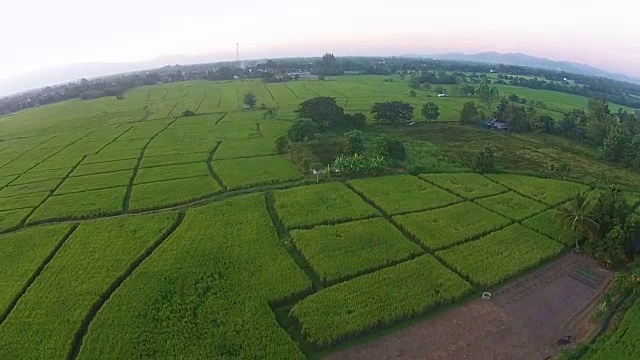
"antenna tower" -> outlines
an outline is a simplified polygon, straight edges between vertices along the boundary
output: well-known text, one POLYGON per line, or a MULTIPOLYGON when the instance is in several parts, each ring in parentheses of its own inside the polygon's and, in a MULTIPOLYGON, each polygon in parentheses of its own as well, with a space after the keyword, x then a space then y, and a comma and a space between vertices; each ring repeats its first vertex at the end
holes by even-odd
POLYGON ((236 43, 236 68, 238 69, 240 68, 240 64, 239 49, 239 43, 236 43))

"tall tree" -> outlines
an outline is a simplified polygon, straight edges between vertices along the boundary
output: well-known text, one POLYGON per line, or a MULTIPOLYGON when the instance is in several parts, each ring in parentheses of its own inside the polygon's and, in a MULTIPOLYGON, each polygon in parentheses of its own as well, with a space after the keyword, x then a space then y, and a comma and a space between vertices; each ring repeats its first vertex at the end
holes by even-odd
POLYGON ((494 86, 495 87, 489 87, 489 84, 484 80, 480 85, 477 92, 479 99, 484 106, 487 113, 495 106, 495 104, 500 98, 498 89, 494 86))
POLYGON ((254 108, 255 107, 257 102, 257 98, 255 94, 252 92, 250 91, 244 94, 244 104, 250 107, 250 108, 254 108))
POLYGON ((299 119, 309 119, 315 122, 320 126, 341 126, 344 120, 344 109, 337 105, 336 99, 332 97, 317 97, 315 98, 309 99, 299 104, 298 108, 294 111, 299 119))
POLYGON ((424 118, 428 120, 433 121, 437 120, 439 118, 440 114, 439 108, 437 104, 430 102, 426 102, 423 106, 421 110, 421 114, 424 118))
POLYGON ((460 120, 462 123, 473 124, 480 120, 480 114, 474 102, 468 102, 463 105, 463 107, 460 113, 460 120))
POLYGON ((371 112, 376 120, 385 123, 395 124, 400 121, 410 121, 413 117, 414 107, 410 104, 395 100, 397 101, 378 102, 373 105, 371 112))
POLYGON ((570 201, 557 207, 554 216, 555 222, 561 227, 573 233, 576 239, 576 250, 579 250, 579 242, 580 238, 585 237, 591 241, 595 241, 598 236, 598 232, 599 224, 594 220, 594 216, 587 192, 583 192, 575 195, 570 201))

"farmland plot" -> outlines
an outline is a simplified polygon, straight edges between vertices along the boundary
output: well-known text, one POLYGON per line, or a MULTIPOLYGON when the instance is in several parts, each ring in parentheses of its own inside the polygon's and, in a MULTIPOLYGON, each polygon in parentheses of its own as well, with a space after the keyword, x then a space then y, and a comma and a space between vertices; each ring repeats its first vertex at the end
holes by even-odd
POLYGON ((503 186, 491 181, 479 174, 471 173, 455 173, 451 174, 424 174, 419 176, 419 177, 446 189, 468 200, 488 196, 495 195, 507 191, 507 189, 503 186))
POLYGON ((61 180, 54 179, 40 182, 28 183, 24 184, 7 186, 0 191, 0 196, 1 198, 34 193, 43 192, 49 191, 54 189, 61 181, 61 180))
POLYGON ((547 207, 540 203, 522 196, 513 192, 509 192, 503 194, 479 199, 475 201, 478 204, 506 217, 516 220, 520 220, 541 212, 545 210, 547 207))
POLYGON ((395 227, 385 220, 380 218, 376 218, 331 226, 319 226, 309 230, 295 230, 291 232, 293 242, 325 283, 331 283, 343 280, 359 274, 402 261, 422 251, 419 247, 405 238, 395 227))
POLYGON ((30 213, 31 213, 32 209, 28 208, 26 209, 18 209, 14 210, 0 211, 0 231, 3 231, 14 228, 20 225, 30 213))
MULTIPOLYGON (((68 174, 71 169, 70 167, 66 167, 62 168, 43 171, 30 171, 23 174, 10 184, 12 185, 17 185, 44 181, 56 179, 62 179, 68 174)), ((0 181, 0 185, 1 183, 4 181, 0 181)))
POLYGON ((208 175, 206 176, 147 183, 145 184, 134 185, 132 191, 129 210, 133 211, 138 211, 182 204, 193 201, 222 192, 222 190, 216 181, 208 175))
POLYGON ((361 219, 381 215, 378 211, 366 203, 357 195, 341 183, 328 183, 324 184, 307 186, 274 192, 274 199, 277 213, 286 228, 290 229, 353 220, 361 219))
POLYGON ((169 155, 147 156, 143 158, 141 166, 142 168, 151 167, 171 165, 176 165, 192 163, 206 162, 210 154, 206 152, 199 152, 197 153, 186 153, 169 155))
POLYGON ((209 171, 206 164, 204 163, 196 163, 162 166, 140 169, 135 180, 135 185, 152 182, 178 179, 183 178, 194 177, 209 176, 209 171))
POLYGON ((573 234, 569 231, 558 226, 554 218, 555 209, 551 209, 532 217, 522 222, 523 225, 537 231, 542 234, 547 236, 564 244, 572 245, 574 238, 573 234))
POLYGON ((137 163, 137 159, 125 159, 123 160, 119 160, 107 162, 94 163, 86 164, 81 164, 72 172, 71 177, 86 175, 92 175, 104 173, 108 173, 121 171, 126 170, 133 170, 137 163))
POLYGON ((548 179, 512 174, 488 174, 487 177, 512 189, 521 194, 526 194, 527 196, 549 205, 555 205, 559 204, 573 196, 577 193, 589 190, 589 186, 578 183, 554 179, 548 179))
POLYGON ((0 359, 63 359, 71 352, 75 333, 91 310, 91 306, 99 300, 118 276, 122 275, 133 262, 156 241, 158 241, 177 218, 176 214, 165 213, 143 216, 97 221, 80 225, 45 268, 22 297, 15 308, 0 327, 0 359), (22 346, 26 342, 31 346, 22 346))
POLYGON ((355 189, 362 193, 380 207, 390 214, 395 214, 428 209, 440 207, 461 201, 460 198, 437 187, 410 175, 397 175, 374 178, 353 180, 349 182, 355 189))
POLYGON ((346 338, 368 333, 372 331, 424 313, 432 309, 458 300, 471 292, 472 288, 468 283, 440 264, 431 255, 425 255, 412 260, 326 288, 304 299, 291 309, 290 316, 297 321, 306 340, 318 348, 325 348, 346 338))
POLYGON ((263 195, 253 195, 240 197, 189 210, 182 225, 120 287, 97 315, 90 327, 78 359, 131 359, 150 355, 156 358, 244 358, 303 359, 303 355, 273 316, 269 303, 276 303, 308 291, 311 284, 280 244, 274 227, 266 210, 263 195))
POLYGON ((223 141, 215 153, 213 158, 214 160, 251 157, 267 155, 272 155, 276 153, 274 140, 270 138, 265 138, 263 139, 239 140, 231 140, 223 141))
POLYGON ((0 236, 0 256, 3 260, 0 264, 0 298, 0 324, 7 314, 11 304, 16 298, 24 287, 28 285, 29 279, 35 275, 38 268, 42 266, 45 258, 51 254, 64 236, 71 229, 71 225, 57 225, 53 226, 38 227, 0 236))
POLYGON ((19 195, 7 198, 0 198, 0 211, 12 210, 19 209, 32 208, 36 207, 50 195, 49 191, 44 192, 32 193, 23 195, 19 195))
POLYGON ((472 203, 464 202, 444 208, 397 216, 393 218, 404 228, 420 240, 423 245, 430 249, 440 249, 466 241, 474 237, 500 228, 512 222, 501 216, 472 203))
POLYGON ((302 178, 293 164, 279 156, 265 156, 258 158, 249 158, 222 160, 213 161, 212 164, 213 169, 220 177, 227 188, 232 189, 244 188, 259 185, 269 184, 294 180, 298 180, 302 178))
POLYGON ((584 358, 588 360, 607 360, 611 359, 622 360, 632 360, 640 358, 640 347, 637 345, 640 338, 640 301, 637 301, 626 314, 619 327, 611 334, 604 337, 588 352, 584 358))
POLYGON ((128 187, 117 187, 113 188, 60 195, 55 195, 48 198, 32 215, 27 222, 32 223, 41 222, 47 220, 77 218, 82 218, 117 214, 122 212, 123 208, 123 200, 128 187))
POLYGON ((480 286, 489 287, 497 284, 522 272, 527 270, 560 253, 564 247, 560 244, 548 238, 518 224, 514 224, 502 230, 490 234, 478 240, 462 244, 449 249, 437 252, 436 255, 480 286))
POLYGON ((78 177, 71 177, 65 180, 55 192, 54 195, 58 195, 88 191, 105 189, 114 187, 127 186, 131 178, 133 171, 130 170, 82 176, 78 177))

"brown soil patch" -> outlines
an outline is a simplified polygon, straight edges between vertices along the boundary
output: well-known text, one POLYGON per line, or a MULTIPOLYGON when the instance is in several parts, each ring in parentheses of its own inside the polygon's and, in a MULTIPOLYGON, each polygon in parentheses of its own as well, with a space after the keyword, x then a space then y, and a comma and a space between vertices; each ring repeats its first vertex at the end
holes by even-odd
POLYGON ((575 343, 588 338, 591 331, 590 315, 600 296, 609 284, 612 274, 589 259, 575 254, 567 254, 527 276, 516 280, 494 292, 491 300, 475 300, 413 326, 364 344, 329 355, 326 359, 477 359, 544 359, 560 352, 563 348, 555 344, 561 336, 572 335, 575 343), (594 287, 574 275, 581 268, 602 276, 602 280, 594 287))

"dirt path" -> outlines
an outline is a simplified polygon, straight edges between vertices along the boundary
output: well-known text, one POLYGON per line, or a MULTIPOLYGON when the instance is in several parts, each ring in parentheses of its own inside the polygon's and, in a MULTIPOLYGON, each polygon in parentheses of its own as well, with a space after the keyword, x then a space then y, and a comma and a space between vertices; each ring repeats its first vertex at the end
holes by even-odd
POLYGON ((588 259, 574 254, 568 254, 525 277, 508 284, 494 293, 491 300, 475 300, 424 322, 361 345, 329 355, 327 359, 494 359, 544 359, 559 352, 561 348, 555 344, 559 337, 570 334, 578 341, 587 337, 591 330, 590 313, 602 293, 609 284, 612 274, 588 259), (595 274, 601 278, 595 285, 578 275, 585 270, 590 274, 595 274))

